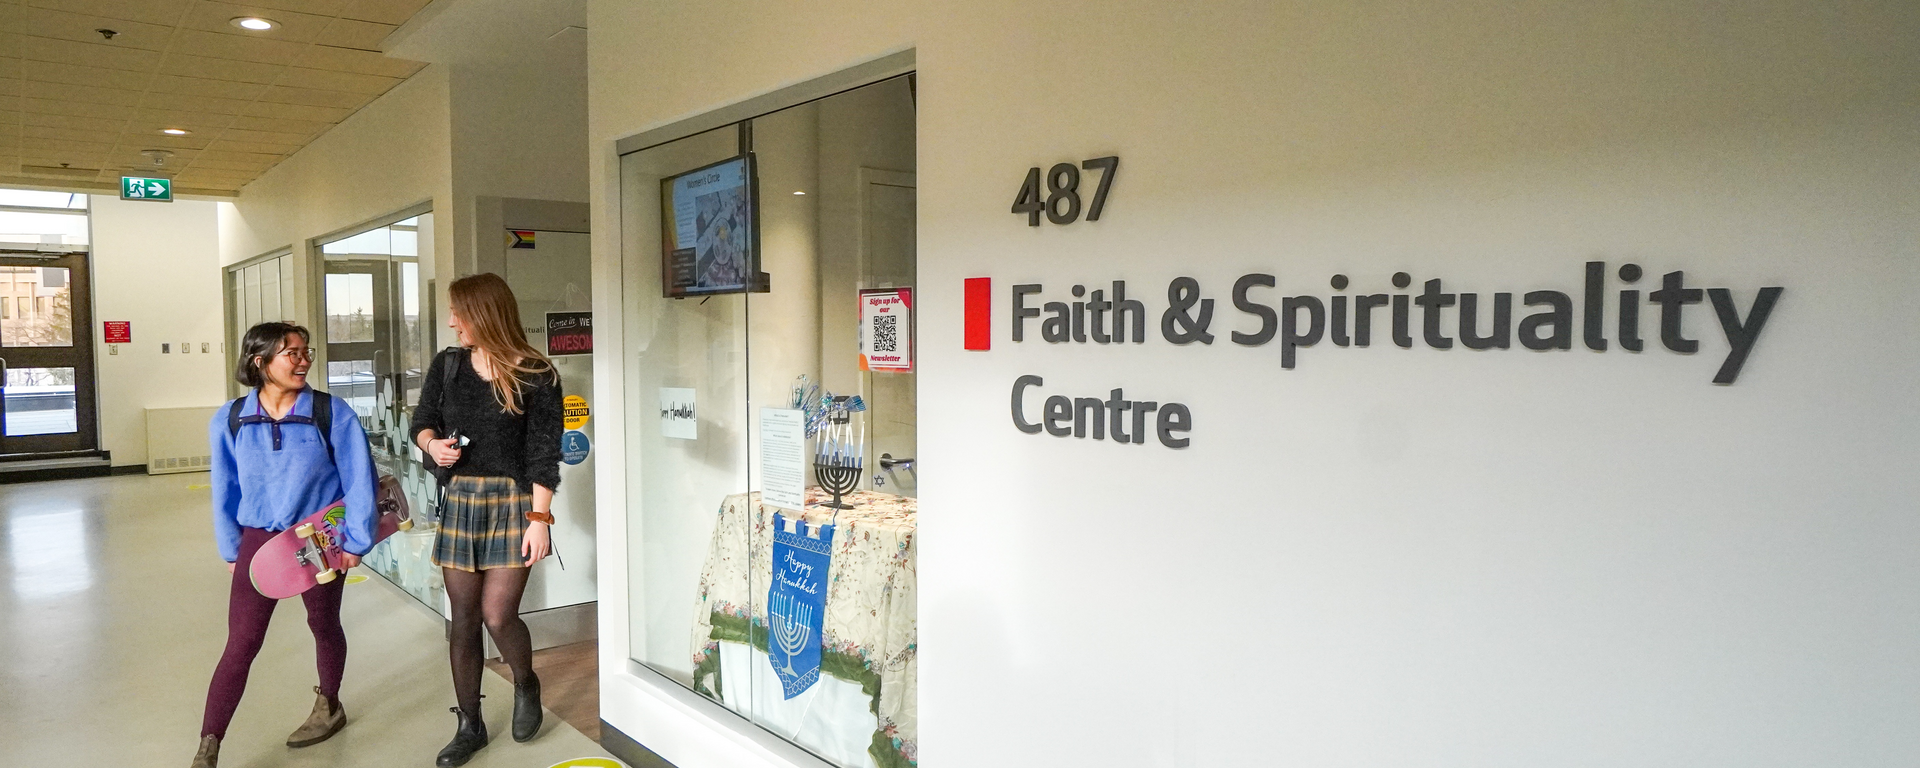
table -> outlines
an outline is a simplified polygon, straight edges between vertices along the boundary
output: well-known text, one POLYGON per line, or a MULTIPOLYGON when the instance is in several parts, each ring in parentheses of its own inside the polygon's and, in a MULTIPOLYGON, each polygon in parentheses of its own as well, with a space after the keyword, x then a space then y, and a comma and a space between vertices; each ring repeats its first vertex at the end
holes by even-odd
MULTIPOLYGON (((903 768, 917 764, 917 501, 863 489, 844 498, 856 508, 841 511, 815 506, 831 497, 816 487, 807 489, 807 509, 797 515, 812 524, 836 523, 828 585, 821 667, 823 675, 860 686, 868 701, 873 731, 866 754, 878 768, 903 768)), ((740 688, 723 684, 723 667, 736 676, 755 650, 766 652, 765 604, 770 580, 775 511, 793 517, 796 511, 761 505, 758 492, 729 495, 723 500, 697 590, 694 635, 695 690, 739 709, 736 702, 726 702, 726 691, 740 688), (722 643, 730 644, 729 653, 722 654, 722 643), (723 665, 723 656, 737 660, 723 665)), ((773 715, 779 703, 758 697, 756 715, 773 715)))

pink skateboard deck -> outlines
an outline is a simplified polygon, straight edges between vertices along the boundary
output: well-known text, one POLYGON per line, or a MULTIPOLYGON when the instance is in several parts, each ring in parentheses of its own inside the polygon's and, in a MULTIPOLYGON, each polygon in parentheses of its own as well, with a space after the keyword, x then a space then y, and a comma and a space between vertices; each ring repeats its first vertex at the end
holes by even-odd
MULTIPOLYGON (((317 585, 330 582, 341 575, 340 527, 346 511, 343 499, 330 504, 266 541, 255 554, 249 569, 250 580, 261 594, 275 600, 299 595, 317 585)), ((406 498, 395 477, 380 477, 375 501, 379 516, 374 534, 376 544, 398 531, 410 529, 413 523, 406 498)))

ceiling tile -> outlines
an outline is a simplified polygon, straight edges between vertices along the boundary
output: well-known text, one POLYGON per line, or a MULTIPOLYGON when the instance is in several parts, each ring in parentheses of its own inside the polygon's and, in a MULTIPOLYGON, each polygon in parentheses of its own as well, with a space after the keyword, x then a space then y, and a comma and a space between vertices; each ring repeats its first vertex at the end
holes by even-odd
POLYGON ((197 134, 205 134, 216 133, 226 128, 234 118, 234 116, 171 110, 160 108, 144 108, 133 113, 130 129, 156 131, 162 128, 181 128, 193 131, 197 134))
POLYGON ((57 115, 67 115, 87 117, 124 119, 129 111, 122 107, 113 105, 55 99, 36 98, 28 96, 22 98, 17 102, 21 111, 57 115))
POLYGON ((320 89, 376 96, 384 93, 402 81, 396 78, 289 66, 275 84, 294 87, 320 89))
POLYGON ((21 22, 18 30, 26 35, 149 50, 164 50, 170 41, 171 27, 118 19, 114 19, 29 7, 20 9, 21 22), (117 33, 110 41, 94 30, 101 28, 114 29, 117 33))
POLYGON ((354 0, 341 15, 351 19, 397 25, 403 24, 428 4, 431 0, 354 0))
POLYGON ((240 152, 286 156, 300 149, 302 145, 289 144, 263 143, 231 140, 224 138, 206 144, 205 149, 223 152, 240 152))
POLYGON ((379 52, 320 45, 315 45, 307 49, 295 62, 296 66, 404 78, 424 67, 424 63, 401 59, 391 58, 379 52))
POLYGON ((282 155, 270 153, 262 153, 210 150, 200 153, 200 163, 213 162, 228 163, 232 166, 221 166, 209 165, 205 167, 266 167, 278 162, 283 159, 282 155))
POLYGON ((121 133, 117 130, 103 131, 28 125, 21 129, 22 135, 26 137, 102 143, 116 143, 121 133))
POLYGON ((198 133, 186 136, 171 136, 152 131, 135 130, 122 134, 119 138, 117 144, 120 148, 147 149, 164 149, 180 152, 198 151, 206 148, 214 139, 214 135, 198 133))
POLYGON ((277 10, 284 10, 324 16, 336 16, 348 5, 348 0, 257 0, 250 5, 277 10))
POLYGON ((184 26, 191 29, 216 33, 305 44, 314 41, 326 27, 330 17, 280 10, 272 10, 250 5, 237 5, 209 0, 202 0, 195 5, 184 26), (245 16, 260 16, 281 24, 278 28, 266 31, 251 31, 238 28, 231 24, 232 19, 245 16))
POLYGON ((219 139, 269 144, 304 145, 310 138, 306 136, 268 131, 253 131, 230 128, 220 135, 219 139))
POLYGON ((302 49, 301 44, 265 38, 244 37, 183 28, 178 30, 179 43, 174 50, 207 57, 274 64, 286 64, 298 56, 302 49))
POLYGON ((26 126, 42 126, 52 128, 68 128, 80 130, 121 132, 127 128, 129 120, 123 119, 95 118, 65 115, 54 115, 34 113, 20 113, 20 119, 26 126))
POLYGON ((142 104, 143 108, 228 115, 240 114, 248 108, 250 103, 242 100, 215 97, 180 94, 148 93, 142 104))
POLYGON ((87 142, 29 137, 24 137, 19 141, 23 151, 40 150, 45 152, 99 155, 110 151, 114 145, 110 142, 87 142))
POLYGON ((17 97, 21 95, 22 91, 22 81, 10 77, 5 78, 0 78, 0 96, 11 97, 17 97))
POLYGON ((266 131, 310 137, 315 136, 332 127, 333 123, 313 121, 244 116, 234 117, 232 124, 232 128, 259 131, 266 131))
POLYGON ((256 83, 269 83, 274 81, 283 69, 281 65, 195 56, 176 52, 168 55, 160 70, 163 74, 210 79, 256 83))
POLYGON ((258 99, 263 102, 282 103, 346 109, 356 109, 372 99, 369 95, 326 90, 280 86, 270 86, 258 99))
POLYGON ((82 102, 127 107, 135 106, 139 103, 140 91, 105 88, 30 80, 21 83, 22 96, 30 98, 82 102))
POLYGON ((98 37, 94 42, 84 43, 52 38, 8 35, 0 41, 0 45, 19 52, 22 57, 29 60, 47 61, 146 72, 151 71, 160 63, 162 52, 99 43, 98 37))
POLYGON ((171 26, 177 23, 193 0, 22 0, 24 6, 56 10, 105 18, 131 20, 148 24, 171 26))
POLYGON ((22 76, 29 80, 135 91, 144 90, 152 76, 146 73, 117 69, 109 69, 71 64, 36 61, 24 61, 21 68, 22 76))
POLYGON ((238 161, 206 157, 209 153, 202 153, 202 156, 194 161, 192 168, 221 169, 256 173, 263 172, 278 162, 278 157, 263 162, 247 161, 238 161))
POLYGON ((343 19, 336 19, 330 22, 317 41, 327 45, 365 50, 378 50, 380 44, 398 25, 394 25, 343 19))
POLYGON ((256 102, 248 107, 242 114, 250 116, 276 118, 286 118, 298 120, 337 123, 353 113, 354 109, 347 109, 267 102, 256 102))
MULTIPOLYGON (((165 75, 156 77, 151 90, 155 94, 174 94, 198 96, 207 96, 245 101, 250 101, 258 96, 265 86, 258 83, 251 83, 165 75)), ((147 103, 151 104, 153 99, 149 99, 147 103)))

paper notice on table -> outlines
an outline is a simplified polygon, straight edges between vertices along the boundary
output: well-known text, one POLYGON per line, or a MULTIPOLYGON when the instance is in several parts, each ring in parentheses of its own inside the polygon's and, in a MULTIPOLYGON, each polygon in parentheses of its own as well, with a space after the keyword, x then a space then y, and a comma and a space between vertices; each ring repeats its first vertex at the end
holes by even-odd
POLYGON ((797 510, 805 507, 806 463, 804 415, 802 410, 762 407, 760 413, 761 449, 760 472, 763 502, 769 505, 797 510))
POLYGON ((673 388, 661 387, 659 391, 661 431, 663 437, 692 440, 697 439, 696 389, 690 388, 673 388))

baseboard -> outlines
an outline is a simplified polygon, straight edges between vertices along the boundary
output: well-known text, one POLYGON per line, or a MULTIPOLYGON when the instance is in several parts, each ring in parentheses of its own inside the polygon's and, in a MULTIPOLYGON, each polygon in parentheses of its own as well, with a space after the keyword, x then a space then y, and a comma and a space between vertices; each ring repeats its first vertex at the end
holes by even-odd
POLYGON ((603 748, 634 768, 677 768, 671 763, 608 723, 604 719, 600 721, 601 729, 601 744, 603 748))
POLYGON ((137 465, 128 465, 111 467, 110 474, 114 476, 137 475, 142 475, 147 474, 147 467, 144 463, 137 465))

